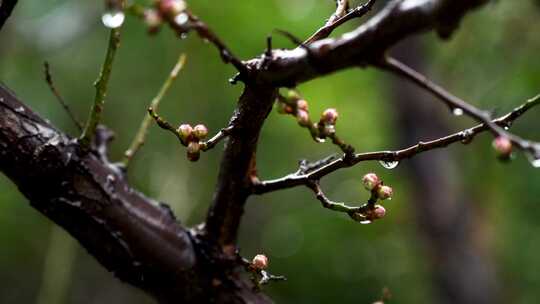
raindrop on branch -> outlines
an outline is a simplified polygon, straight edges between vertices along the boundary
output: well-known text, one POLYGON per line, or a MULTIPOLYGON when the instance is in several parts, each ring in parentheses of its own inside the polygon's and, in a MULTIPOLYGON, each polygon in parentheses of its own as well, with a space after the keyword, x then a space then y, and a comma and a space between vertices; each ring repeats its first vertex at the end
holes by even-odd
POLYGON ((102 23, 107 27, 113 29, 120 27, 124 22, 125 18, 125 14, 121 11, 109 11, 105 13, 104 13, 102 17, 102 23))
POLYGON ((540 168, 540 157, 530 156, 528 156, 529 160, 531 164, 534 168, 540 168))
POLYGON ((464 113, 463 109, 459 108, 453 108, 452 110, 452 114, 456 116, 462 116, 464 113))
POLYGON ((361 223, 359 224, 368 225, 366 224, 370 224, 373 222, 370 220, 364 220, 359 222, 361 223))
POLYGON ((399 161, 379 161, 380 165, 386 169, 390 169, 389 170, 396 168, 399 164, 399 161))

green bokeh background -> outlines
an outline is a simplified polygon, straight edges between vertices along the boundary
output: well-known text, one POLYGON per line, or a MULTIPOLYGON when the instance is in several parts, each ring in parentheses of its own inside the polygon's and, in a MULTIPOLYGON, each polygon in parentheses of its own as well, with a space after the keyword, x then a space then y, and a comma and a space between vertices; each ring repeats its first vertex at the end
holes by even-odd
MULTIPOLYGON (((272 273, 286 275, 290 280, 265 288, 277 303, 369 303, 379 298, 383 286, 391 289, 394 303, 434 303, 433 291, 424 243, 420 242, 411 204, 414 181, 408 180, 402 167, 389 171, 374 163, 365 163, 324 179, 324 187, 333 199, 353 202, 365 200, 367 193, 360 188, 359 179, 366 172, 375 171, 394 188, 396 196, 388 205, 388 218, 373 225, 358 225, 341 215, 324 210, 308 190, 300 188, 250 198, 242 226, 240 246, 245 257, 264 251, 270 257, 272 273)), ((47 1, 22 1, 0 37, 0 79, 40 114, 68 133, 76 135, 75 129, 48 89, 42 74, 42 61, 50 61, 56 84, 79 118, 84 119, 95 94, 92 86, 104 56, 108 31, 100 23, 101 3, 78 1, 51 0, 47 1)), ((105 122, 118 135, 111 148, 111 159, 119 159, 132 138, 147 106, 181 52, 188 54, 187 66, 162 104, 160 112, 173 122, 205 123, 213 131, 226 125, 243 86, 227 83, 235 70, 221 62, 214 48, 194 36, 179 41, 168 29, 150 38, 140 20, 128 17, 113 74, 105 114, 105 122)), ((495 1, 465 19, 460 29, 450 41, 442 42, 430 33, 423 37, 430 75, 453 92, 480 107, 503 113, 540 92, 540 39, 539 28, 540 7, 536 1, 495 1)), ((0 176, 0 303, 51 303, 53 296, 40 294, 45 289, 66 290, 63 303, 153 303, 146 295, 116 280, 96 263, 83 249, 32 208, 9 180, 0 176), (44 288, 43 281, 60 282, 65 271, 67 282, 44 288), (49 246, 52 235, 62 246, 51 252, 49 246)), ((497 162, 490 147, 490 138, 484 135, 467 146, 458 145, 450 148, 466 192, 482 212, 483 239, 494 262, 503 297, 514 303, 536 303, 540 286, 538 253, 540 249, 540 169, 534 169, 521 154, 510 165, 497 162)), ((336 107, 341 113, 338 129, 341 136, 361 151, 398 148, 392 105, 389 101, 390 77, 372 69, 350 69, 303 84, 300 89, 310 104, 310 113, 319 113, 327 107, 336 107)), ((184 158, 184 149, 168 134, 152 126, 149 139, 129 170, 132 184, 145 193, 170 204, 185 224, 192 225, 202 222, 213 193, 222 148, 203 154, 201 161, 192 164, 184 158)), ((250 58, 260 54, 265 46, 265 37, 276 28, 284 29, 300 37, 308 37, 333 10, 333 1, 301 0, 232 0, 225 2, 199 0, 190 2, 191 9, 210 25, 240 58, 250 58)), ((259 174, 264 178, 278 177, 294 170, 299 158, 316 159, 337 151, 331 144, 315 144, 293 119, 273 112, 263 128, 258 156, 259 174)), ((514 125, 514 132, 540 141, 539 110, 533 110, 514 125)), ((454 130, 471 125, 470 119, 445 115, 454 130)), ((275 35, 274 47, 292 48, 290 41, 275 35)), ((354 28, 361 21, 354 21, 342 27, 341 32, 354 28)))

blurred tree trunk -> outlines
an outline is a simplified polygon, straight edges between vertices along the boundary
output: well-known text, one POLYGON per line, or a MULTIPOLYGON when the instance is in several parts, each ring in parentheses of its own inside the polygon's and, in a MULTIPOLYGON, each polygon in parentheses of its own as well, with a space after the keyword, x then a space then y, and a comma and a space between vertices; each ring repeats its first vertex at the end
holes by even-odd
MULTIPOLYGON (((493 267, 486 253, 475 242, 475 235, 478 231, 479 220, 473 209, 475 202, 465 192, 459 175, 455 168, 460 165, 454 160, 449 150, 440 150, 433 153, 425 154, 404 163, 408 171, 413 188, 414 202, 413 208, 421 237, 423 238, 432 269, 432 279, 437 297, 436 302, 443 304, 484 304, 497 303, 497 286, 493 267)), ((441 104, 433 101, 434 97, 425 93, 402 79, 392 78, 391 82, 393 105, 395 107, 399 141, 400 146, 406 146, 424 139, 436 138, 450 131, 447 121, 440 113, 441 104)), ((426 56, 421 43, 415 39, 411 39, 395 47, 395 56, 422 72, 426 67, 426 56)))

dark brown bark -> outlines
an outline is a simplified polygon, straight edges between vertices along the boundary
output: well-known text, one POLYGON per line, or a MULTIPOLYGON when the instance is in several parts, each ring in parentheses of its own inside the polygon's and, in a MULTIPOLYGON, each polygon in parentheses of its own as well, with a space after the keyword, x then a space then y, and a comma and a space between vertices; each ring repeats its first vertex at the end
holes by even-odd
MULTIPOLYGON (((392 2, 372 20, 342 38, 321 40, 310 45, 308 50, 301 48, 289 51, 275 50, 268 56, 250 60, 241 76, 247 84, 231 122, 234 128, 227 143, 221 166, 215 194, 204 229, 189 231, 178 222, 168 207, 145 197, 130 187, 122 172, 108 161, 105 154, 109 134, 107 130, 101 129, 93 150, 88 153, 82 151, 78 143, 53 127, 30 110, 4 88, 0 87, 0 168, 18 187, 36 209, 71 233, 99 262, 121 279, 148 292, 162 303, 270 303, 269 299, 260 293, 253 291, 251 283, 242 276, 242 266, 234 252, 238 230, 245 203, 250 193, 255 173, 255 155, 259 133, 271 108, 278 86, 290 86, 340 69, 373 63, 379 59, 390 46, 410 35, 435 28, 443 36, 449 35, 467 11, 485 2, 485 0, 446 0, 414 1, 408 0, 392 2)), ((12 10, 16 1, 4 0, 0 9, 0 29, 12 10)))
POLYGON ((70 233, 105 267, 121 280, 147 291, 162 303, 176 303, 180 302, 203 303, 219 299, 219 303, 266 303, 268 299, 252 290, 250 284, 240 279, 237 263, 214 254, 211 247, 200 241, 178 222, 167 205, 149 199, 130 187, 121 171, 106 160, 106 144, 112 134, 102 127, 97 137, 98 142, 93 151, 89 153, 82 152, 77 142, 57 130, 16 99, 6 88, 0 88, 0 168, 18 187, 34 207, 70 233), (211 287, 218 280, 224 288, 211 287))
MULTIPOLYGON (((405 163, 414 186, 413 210, 418 223, 420 235, 425 241, 426 253, 431 259, 433 281, 436 293, 436 303, 447 304, 455 303, 470 304, 485 304, 498 303, 496 280, 493 268, 487 256, 474 241, 473 236, 478 229, 476 215, 474 211, 475 204, 466 193, 455 169, 458 165, 446 149, 435 153, 426 154, 405 163)), ((433 138, 449 132, 449 127, 442 116, 437 114, 437 106, 429 102, 430 96, 412 85, 397 78, 393 78, 391 91, 395 105, 400 144, 411 144, 419 138, 433 138)), ((396 56, 421 71, 425 69, 425 57, 421 44, 415 39, 397 46, 396 56)))

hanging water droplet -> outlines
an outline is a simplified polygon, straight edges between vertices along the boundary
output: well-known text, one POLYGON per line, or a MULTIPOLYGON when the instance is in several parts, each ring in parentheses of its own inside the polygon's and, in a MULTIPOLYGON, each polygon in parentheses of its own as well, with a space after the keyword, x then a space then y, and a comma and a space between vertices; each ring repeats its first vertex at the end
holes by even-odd
POLYGON ((19 113, 24 113, 25 111, 24 107, 20 106, 21 107, 18 107, 14 110, 19 113))
POLYGON ((368 225, 366 224, 370 224, 373 222, 370 220, 364 220, 359 222, 361 223, 359 224, 368 225))
POLYGON ((324 138, 316 137, 314 138, 317 143, 322 143, 326 142, 326 139, 324 138))
POLYGON ((186 32, 180 34, 180 39, 186 39, 188 37, 188 33, 186 32))
POLYGON ((463 109, 459 108, 453 108, 452 113, 454 114, 452 115, 459 116, 463 115, 464 111, 463 113, 463 109))
POLYGON ((180 13, 174 18, 174 22, 178 25, 180 26, 184 26, 188 23, 189 19, 189 18, 188 14, 184 13, 180 13))
POLYGON ((529 155, 528 157, 531 164, 534 168, 540 168, 540 157, 536 157, 532 156, 529 155))
POLYGON ((379 161, 379 162, 381 165, 383 167, 390 170, 395 168, 399 165, 399 161, 379 161))
POLYGON ((109 11, 105 13, 104 13, 102 17, 102 22, 106 27, 114 29, 120 27, 124 22, 125 18, 125 14, 121 11, 109 11))

